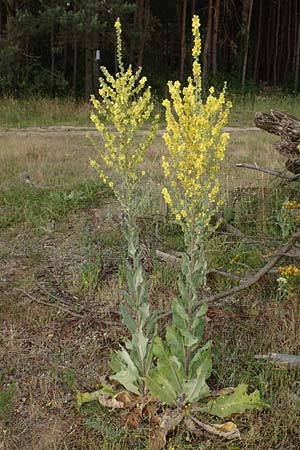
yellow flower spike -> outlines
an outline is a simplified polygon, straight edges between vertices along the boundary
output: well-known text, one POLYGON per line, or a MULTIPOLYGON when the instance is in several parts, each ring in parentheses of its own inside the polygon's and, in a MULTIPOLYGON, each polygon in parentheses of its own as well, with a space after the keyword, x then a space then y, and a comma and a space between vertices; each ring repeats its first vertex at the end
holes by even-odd
MULTIPOLYGON (((96 168, 102 181, 113 189, 122 206, 128 209, 125 203, 129 199, 133 199, 137 182, 142 178, 141 166, 147 149, 155 137, 158 126, 158 114, 152 121, 150 130, 136 143, 136 134, 150 117, 154 108, 151 96, 151 88, 146 86, 147 78, 141 75, 141 67, 135 73, 130 66, 125 70, 122 58, 122 28, 119 18, 115 23, 117 42, 117 60, 118 72, 113 76, 105 67, 101 67, 103 76, 99 78, 99 89, 100 101, 92 94, 91 101, 94 109, 90 117, 96 128, 102 135, 104 144, 99 151, 99 162, 91 161, 92 167, 96 168)), ((93 146, 98 147, 94 141, 93 146)))
POLYGON ((229 137, 227 133, 223 133, 223 128, 226 124, 231 103, 225 100, 225 88, 219 96, 216 95, 214 87, 210 88, 208 97, 204 103, 201 98, 201 67, 199 60, 201 50, 200 25, 199 17, 194 16, 192 23, 194 42, 192 53, 194 59, 192 67, 192 77, 188 78, 186 87, 182 87, 179 81, 168 83, 170 98, 163 101, 166 120, 166 131, 163 136, 168 152, 168 157, 163 157, 162 166, 165 182, 163 193, 164 198, 176 218, 186 231, 196 221, 201 228, 208 226, 212 215, 221 204, 219 183, 220 164, 223 159, 227 142, 229 137))

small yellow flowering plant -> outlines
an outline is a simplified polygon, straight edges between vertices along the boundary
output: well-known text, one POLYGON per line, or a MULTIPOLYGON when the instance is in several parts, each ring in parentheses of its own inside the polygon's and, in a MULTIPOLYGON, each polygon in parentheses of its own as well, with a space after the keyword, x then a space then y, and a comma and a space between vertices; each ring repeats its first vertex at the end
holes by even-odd
MULTIPOLYGON (((258 390, 247 395, 247 386, 243 385, 238 386, 231 395, 226 395, 205 403, 205 398, 210 396, 210 389, 206 381, 210 377, 212 369, 211 342, 202 343, 205 324, 205 317, 208 306, 201 294, 206 281, 205 240, 209 231, 211 219, 221 204, 219 175, 229 134, 223 132, 231 105, 225 98, 225 89, 218 97, 212 87, 206 100, 202 102, 201 79, 201 70, 199 59, 201 47, 199 18, 194 15, 192 25, 194 39, 192 76, 188 78, 186 87, 182 87, 178 81, 168 83, 171 100, 164 100, 167 128, 164 137, 169 156, 163 158, 164 186, 162 193, 175 218, 183 229, 186 251, 182 259, 182 273, 179 279, 179 296, 173 301, 173 321, 167 328, 165 341, 159 337, 155 337, 154 352, 157 358, 157 365, 150 373, 148 383, 151 393, 166 403, 181 408, 188 408, 188 404, 201 401, 196 410, 222 417, 251 408, 262 408, 266 405, 261 401, 258 390)), ((236 426, 231 431, 236 432, 236 426)))
POLYGON ((141 180, 145 174, 141 167, 147 150, 155 136, 158 124, 158 115, 152 120, 150 130, 137 140, 137 133, 150 117, 154 107, 151 98, 150 87, 146 88, 146 77, 141 77, 141 68, 134 73, 130 65, 125 71, 122 59, 121 23, 118 19, 115 23, 117 39, 117 57, 118 71, 115 76, 111 75, 105 67, 100 67, 105 78, 100 78, 99 100, 92 96, 91 100, 94 107, 91 119, 102 136, 105 145, 99 149, 99 161, 91 160, 91 166, 97 169, 101 180, 112 188, 119 202, 123 212, 123 233, 127 243, 127 252, 128 256, 126 273, 127 289, 123 294, 125 303, 120 306, 124 322, 131 334, 131 340, 126 342, 125 347, 112 356, 111 366, 115 373, 112 378, 118 381, 127 389, 136 394, 145 394, 145 380, 152 364, 152 357, 153 337, 156 327, 157 313, 150 313, 148 298, 148 286, 142 264, 137 223, 137 214, 141 207, 142 198, 138 193, 141 180))

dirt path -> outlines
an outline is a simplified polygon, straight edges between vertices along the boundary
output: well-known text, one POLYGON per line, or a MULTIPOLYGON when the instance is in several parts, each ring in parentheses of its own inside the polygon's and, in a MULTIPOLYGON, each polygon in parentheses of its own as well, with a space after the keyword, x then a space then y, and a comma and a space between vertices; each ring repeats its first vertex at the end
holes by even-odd
MULTIPOLYGON (((19 128, 0 128, 0 137, 11 135, 21 136, 36 135, 54 135, 52 134, 63 135, 69 134, 84 135, 88 134, 99 133, 92 127, 87 127, 65 126, 51 126, 47 127, 41 127, 19 128)), ((239 132, 244 132, 261 131, 254 127, 225 127, 224 130, 230 133, 239 132)), ((143 130, 139 133, 144 134, 146 130, 143 130)), ((159 130, 160 136, 164 130, 159 130)))

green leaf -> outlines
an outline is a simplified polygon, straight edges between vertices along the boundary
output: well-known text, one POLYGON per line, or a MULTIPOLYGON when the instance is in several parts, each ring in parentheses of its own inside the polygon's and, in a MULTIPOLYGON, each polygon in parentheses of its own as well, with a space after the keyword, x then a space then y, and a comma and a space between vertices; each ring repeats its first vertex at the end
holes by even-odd
POLYGON ((103 392, 100 390, 96 390, 98 391, 90 392, 92 393, 86 392, 83 393, 79 392, 76 395, 76 400, 77 408, 80 409, 83 404, 98 400, 99 395, 103 392))
POLYGON ((177 394, 172 388, 169 384, 164 383, 164 380, 159 373, 155 371, 151 374, 147 380, 147 385, 150 391, 152 396, 169 405, 175 404, 176 400, 177 394))
POLYGON ((247 394, 247 385, 243 384, 239 384, 236 388, 233 394, 226 396, 222 396, 215 399, 209 402, 204 406, 199 408, 200 411, 206 413, 222 418, 224 418, 237 413, 241 413, 248 409, 250 410, 255 409, 261 410, 269 406, 261 399, 259 391, 257 390, 250 394, 247 394))
POLYGON ((109 364, 109 366, 112 370, 115 373, 119 372, 122 368, 122 358, 120 352, 111 352, 109 364))
POLYGON ((211 342, 209 341, 195 354, 190 363, 189 370, 189 377, 192 378, 198 376, 198 372, 201 368, 201 375, 203 372, 203 374, 206 380, 210 377, 212 370, 211 347, 211 342))
POLYGON ((177 356, 183 366, 185 362, 185 351, 184 340, 181 334, 174 325, 172 325, 167 328, 166 336, 166 340, 169 346, 172 350, 172 354, 177 356))
POLYGON ((152 314, 146 328, 146 333, 149 337, 150 336, 154 333, 155 335, 156 333, 155 331, 158 318, 158 312, 156 309, 152 314))
POLYGON ((136 332, 137 328, 136 323, 134 318, 130 313, 128 309, 125 305, 121 304, 120 309, 121 314, 125 325, 128 329, 132 335, 136 332))
POLYGON ((133 345, 137 350, 141 364, 142 365, 146 356, 149 339, 145 336, 142 330, 138 330, 133 336, 132 339, 132 343, 133 345))
POLYGON ((125 348, 121 348, 123 349, 117 353, 118 357, 114 362, 115 363, 121 361, 121 369, 116 374, 111 376, 110 378, 116 380, 121 384, 128 390, 138 395, 140 394, 139 389, 139 374, 138 369, 132 359, 130 355, 125 348))
POLYGON ((208 385, 207 384, 203 375, 196 378, 190 380, 183 384, 183 392, 184 392, 186 396, 185 401, 187 403, 192 403, 197 401, 209 394, 210 390, 208 385))
POLYGON ((126 271, 126 278, 128 287, 130 292, 133 293, 135 292, 134 277, 133 270, 132 272, 132 267, 128 267, 126 271))
POLYGON ((141 393, 139 389, 138 382, 137 384, 138 377, 133 377, 133 375, 132 370, 131 372, 129 368, 122 370, 115 375, 111 376, 110 378, 117 381, 121 384, 129 391, 135 394, 140 395, 141 393))
POLYGON ((182 276, 179 276, 178 282, 178 286, 180 294, 183 300, 184 299, 188 298, 188 289, 182 278, 182 276))
POLYGON ((139 314, 141 319, 141 323, 140 325, 142 329, 145 325, 150 315, 150 305, 147 303, 145 303, 139 307, 139 314))
POLYGON ((180 370, 181 364, 173 355, 172 357, 164 360, 158 360, 157 366, 157 370, 160 374, 165 384, 171 385, 173 389, 177 394, 182 392, 182 384, 181 386, 183 372, 184 371, 180 370))
POLYGON ((153 352, 154 354, 158 359, 167 358, 169 357, 169 351, 165 345, 161 337, 157 336, 154 339, 153 352))
POLYGON ((184 338, 184 343, 186 347, 191 347, 197 344, 199 341, 198 337, 194 336, 191 332, 186 329, 182 329, 184 330, 180 330, 181 334, 183 335, 185 339, 184 338))
POLYGON ((130 307, 135 308, 135 302, 133 302, 132 297, 127 291, 123 290, 121 290, 121 293, 124 298, 126 302, 130 307))
POLYGON ((143 280, 143 282, 141 286, 140 285, 139 302, 141 305, 149 303, 148 302, 148 290, 150 282, 150 280, 146 281, 147 280, 143 280))
POLYGON ((189 258, 187 254, 184 254, 182 257, 182 261, 181 268, 182 272, 186 278, 187 277, 189 276, 190 261, 189 258))
POLYGON ((143 268, 141 264, 140 264, 136 270, 133 276, 133 282, 135 289, 136 290, 137 290, 139 286, 143 283, 144 279, 143 274, 143 268))

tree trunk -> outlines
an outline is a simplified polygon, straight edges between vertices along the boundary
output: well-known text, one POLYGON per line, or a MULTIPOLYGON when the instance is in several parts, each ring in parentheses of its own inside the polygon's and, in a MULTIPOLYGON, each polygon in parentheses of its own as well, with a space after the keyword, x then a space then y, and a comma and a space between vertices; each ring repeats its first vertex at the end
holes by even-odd
POLYGON ((292 13, 291 15, 292 9, 292 3, 291 5, 292 0, 289 0, 288 11, 289 11, 288 14, 287 33, 287 46, 285 55, 286 59, 283 77, 283 80, 286 81, 290 62, 291 50, 291 23, 292 13))
POLYGON ((256 82, 257 81, 258 67, 259 56, 261 43, 262 27, 263 4, 263 3, 264 2, 260 1, 259 6, 259 15, 258 26, 257 37, 255 55, 254 70, 253 74, 254 82, 256 82))
POLYGON ((195 15, 196 11, 196 0, 192 0, 192 6, 191 13, 192 17, 195 15))
POLYGON ((242 34, 244 43, 243 48, 244 58, 243 56, 242 77, 242 93, 244 93, 244 91, 246 76, 248 58, 249 44, 249 35, 251 23, 253 6, 253 0, 247 0, 244 4, 242 22, 242 34))
MULTIPOLYGON (((73 34, 73 94, 74 98, 76 98, 77 92, 77 76, 78 56, 78 45, 76 29, 74 29, 73 34)), ((73 14, 76 14, 78 11, 78 5, 77 0, 74 1, 73 10, 73 14)))
POLYGON ((268 16, 268 21, 266 37, 266 72, 265 77, 266 81, 269 81, 270 74, 271 58, 272 53, 271 52, 271 38, 272 18, 270 13, 268 16))
POLYGON ((137 65, 138 67, 142 67, 143 63, 144 51, 145 43, 145 39, 148 28, 150 16, 150 0, 141 0, 140 5, 140 11, 138 15, 139 29, 139 41, 138 58, 137 65))
POLYGON ((3 33, 2 23, 3 19, 3 5, 2 0, 0 0, 0 40, 3 33))
POLYGON ((215 0, 214 11, 213 29, 212 40, 212 72, 214 77, 216 76, 217 72, 217 53, 218 33, 219 27, 220 7, 220 0, 215 0))
POLYGON ((16 13, 16 1, 14 0, 8 0, 7 6, 8 16, 9 17, 15 17, 16 13))
POLYGON ((132 64, 133 64, 134 56, 134 52, 136 44, 136 38, 138 19, 138 10, 139 0, 136 0, 136 2, 134 14, 134 18, 132 32, 130 42, 129 59, 129 63, 132 64))
POLYGON ((181 44, 180 65, 180 72, 179 77, 181 81, 183 81, 184 75, 184 70, 186 51, 186 36, 185 38, 186 32, 186 22, 187 4, 187 0, 183 0, 182 7, 182 15, 181 36, 181 44))
POLYGON ((296 92, 298 88, 299 73, 299 69, 300 53, 300 20, 298 25, 297 40, 296 53, 295 78, 295 84, 294 86, 296 92))
POLYGON ((280 5, 280 0, 278 0, 277 3, 277 18, 276 23, 275 42, 274 60, 273 63, 273 79, 274 87, 276 87, 277 83, 277 67, 278 51, 279 37, 280 17, 280 9, 281 3, 280 5))
POLYGON ((54 26, 52 26, 51 29, 50 39, 51 53, 51 60, 50 79, 50 87, 51 95, 54 95, 54 81, 55 63, 55 55, 54 36, 54 26))
POLYGON ((298 31, 298 8, 297 1, 295 1, 294 18, 294 29, 293 50, 294 48, 293 57, 293 72, 297 71, 296 70, 296 66, 297 52, 294 50, 298 48, 297 47, 298 39, 297 41, 298 31))
POLYGON ((87 39, 86 38, 85 55, 85 101, 89 101, 93 88, 93 70, 92 55, 92 51, 89 44, 89 40, 87 39))
POLYGON ((213 4, 213 0, 209 0, 208 13, 208 18, 206 34, 203 52, 203 77, 204 83, 205 83, 207 76, 207 74, 210 68, 210 58, 211 46, 212 28, 212 24, 213 4))

